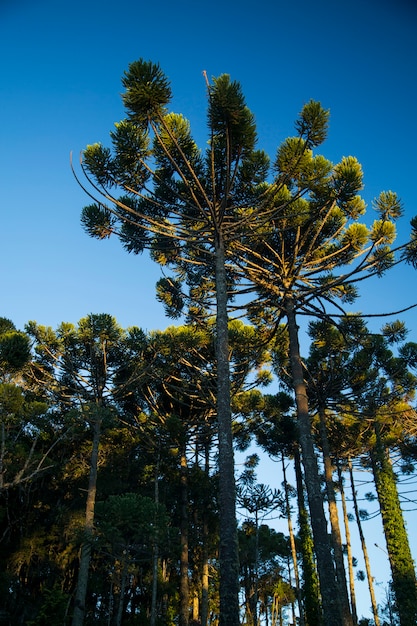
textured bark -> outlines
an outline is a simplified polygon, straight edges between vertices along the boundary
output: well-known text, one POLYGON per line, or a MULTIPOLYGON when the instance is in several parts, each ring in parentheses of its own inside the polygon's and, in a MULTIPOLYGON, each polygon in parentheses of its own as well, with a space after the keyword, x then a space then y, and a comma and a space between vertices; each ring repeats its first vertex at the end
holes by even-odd
POLYGON ((339 518, 334 486, 333 479, 333 465, 331 459, 327 433, 324 408, 319 408, 319 415, 320 435, 322 446, 325 475, 326 490, 327 494, 334 556, 336 571, 336 582, 338 590, 338 594, 345 625, 353 625, 352 615, 351 615, 347 588, 346 571, 345 573, 342 539, 340 529, 339 518))
POLYGON ((371 452, 372 467, 380 508, 386 543, 392 574, 392 585, 401 626, 415 626, 417 622, 417 584, 415 570, 401 508, 396 483, 396 478, 390 462, 389 456, 384 448, 380 431, 380 427, 377 422, 375 426, 376 436, 376 446, 371 452))
POLYGON ((309 626, 320 626, 322 622, 321 617, 321 608, 319 596, 319 587, 312 546, 312 541, 308 516, 305 506, 304 488, 299 450, 297 446, 294 451, 294 465, 297 489, 297 494, 299 533, 301 544, 302 566, 304 585, 304 610, 305 620, 309 626))
POLYGON ((220 619, 219 626, 239 626, 239 568, 236 514, 236 491, 234 473, 234 455, 232 437, 231 414, 230 379, 228 328, 228 317, 227 306, 228 302, 224 247, 221 239, 216 242, 216 302, 217 306, 216 329, 217 403, 218 436, 219 444, 219 498, 220 530, 219 562, 220 568, 220 619))
POLYGON ((327 523, 324 510, 319 473, 312 434, 305 380, 299 349, 298 330, 293 301, 288 297, 286 304, 286 310, 289 336, 290 356, 293 384, 296 401, 298 426, 307 495, 308 499, 317 565, 322 603, 324 622, 326 626, 351 626, 351 621, 345 622, 341 609, 338 594, 335 571, 327 529, 327 523))

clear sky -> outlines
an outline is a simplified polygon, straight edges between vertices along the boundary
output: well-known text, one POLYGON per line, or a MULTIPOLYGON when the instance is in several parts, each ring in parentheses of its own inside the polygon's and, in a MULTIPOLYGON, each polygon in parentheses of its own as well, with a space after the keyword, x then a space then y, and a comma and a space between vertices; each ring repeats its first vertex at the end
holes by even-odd
MULTIPOLYGON (((369 206, 368 224, 373 220, 371 200, 383 190, 397 191, 406 210, 399 229, 399 241, 406 241, 410 218, 417 213, 415 190, 417 131, 415 119, 417 96, 417 5, 415 0, 319 0, 199 1, 82 0, 0 0, 1 107, 0 194, 0 316, 8 317, 21 329, 29 319, 55 327, 62 321, 76 322, 89 313, 111 313, 123 327, 138 325, 149 331, 170 325, 154 296, 154 285, 160 270, 144 257, 129 256, 116 241, 99 242, 91 239, 81 229, 79 218, 82 206, 89 202, 73 178, 69 164, 70 150, 76 157, 88 143, 108 142, 108 133, 123 116, 120 78, 130 62, 142 57, 159 63, 171 80, 174 94, 173 109, 189 118, 198 143, 205 145, 205 85, 202 71, 213 77, 225 72, 240 82, 258 124, 259 145, 273 157, 280 142, 293 132, 294 120, 305 102, 313 98, 331 110, 329 138, 319 151, 335 162, 348 155, 356 156, 363 165, 365 185, 363 195, 369 206)), ((417 301, 417 273, 409 267, 399 267, 389 276, 362 286, 363 297, 356 308, 369 313, 400 309, 417 301)), ((400 316, 410 329, 410 338, 417 340, 416 311, 400 316)))

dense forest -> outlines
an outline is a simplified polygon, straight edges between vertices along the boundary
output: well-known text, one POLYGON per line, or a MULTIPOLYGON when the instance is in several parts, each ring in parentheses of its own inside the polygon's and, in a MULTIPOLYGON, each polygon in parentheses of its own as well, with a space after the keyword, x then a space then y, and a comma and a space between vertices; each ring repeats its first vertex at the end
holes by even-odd
POLYGON ((256 146, 256 126, 239 84, 226 75, 206 80, 208 142, 203 151, 194 142, 187 119, 167 109, 172 97, 170 82, 157 64, 141 60, 131 64, 122 78, 126 116, 110 133, 111 147, 88 145, 72 173, 92 202, 82 209, 81 225, 92 238, 117 237, 127 252, 139 255, 146 250, 164 271, 155 293, 176 325, 146 333, 138 326, 122 329, 110 312, 89 314, 76 323, 64 322, 54 329, 30 320, 22 331, 10 319, 0 318, 0 590, 0 623, 31 626, 133 625, 170 626, 298 625, 305 626, 411 626, 417 624, 417 582, 398 486, 401 476, 412 476, 417 458, 415 394, 417 386, 417 349, 397 311, 372 312, 384 317, 377 329, 354 306, 367 280, 380 280, 401 262, 417 267, 417 217, 406 241, 397 243, 396 223, 405 213, 396 193, 384 190, 373 202, 371 224, 367 224, 367 207, 360 194, 364 182, 361 166, 353 156, 334 164, 316 152, 327 136, 329 113, 316 101, 306 103, 295 122, 295 134, 280 145, 273 161, 256 146), (363 505, 357 500, 357 468, 369 475, 384 537, 391 578, 385 606, 377 603, 363 505), (270 485, 258 481, 257 470, 260 456, 274 458, 282 479, 270 485), (357 614, 356 585, 367 585, 373 619, 357 614), (351 536, 357 535, 366 571, 357 571, 351 536), (282 531, 267 523, 270 517, 280 517, 282 531), (246 458, 243 468, 234 463, 236 453, 246 458))

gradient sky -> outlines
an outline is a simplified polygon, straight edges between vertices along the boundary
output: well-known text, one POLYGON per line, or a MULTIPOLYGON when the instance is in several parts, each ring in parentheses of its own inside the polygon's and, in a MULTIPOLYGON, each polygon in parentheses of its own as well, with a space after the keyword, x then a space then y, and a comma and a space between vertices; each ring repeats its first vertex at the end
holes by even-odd
MULTIPOLYGON (((85 145, 99 141, 106 144, 113 124, 123 118, 121 77, 129 63, 142 57, 159 63, 171 80, 174 96, 172 109, 188 117, 200 147, 205 144, 205 85, 202 71, 213 77, 225 72, 241 82, 246 99, 258 122, 259 144, 273 158, 279 143, 294 132, 294 122, 304 103, 313 98, 331 111, 329 137, 319 151, 335 162, 348 155, 356 156, 363 166, 365 185, 363 196, 370 207, 365 221, 373 222, 371 200, 383 190, 397 191, 406 209, 399 228, 399 242, 406 241, 410 218, 417 213, 415 189, 417 132, 415 117, 417 97, 417 6, 414 0, 318 0, 238 2, 227 0, 166 2, 73 0, 67 3, 48 0, 0 0, 1 105, 0 174, 1 179, 0 264, 0 316, 8 317, 21 329, 29 319, 55 327, 62 321, 76 322, 89 313, 112 313, 123 327, 138 325, 149 331, 170 325, 154 295, 154 285, 161 271, 145 257, 127 255, 116 240, 101 242, 90 239, 80 227, 80 210, 88 201, 71 174, 68 157, 73 150, 76 159, 85 145)), ((356 309, 366 313, 388 312, 417 303, 417 273, 409 267, 398 267, 381 280, 364 283, 356 309)), ((416 312, 400 315, 410 329, 410 339, 417 340, 416 312)), ((370 604, 366 598, 361 606, 363 613, 370 604)), ((417 519, 408 514, 409 524, 417 519)), ((377 580, 385 574, 378 569, 377 580)))

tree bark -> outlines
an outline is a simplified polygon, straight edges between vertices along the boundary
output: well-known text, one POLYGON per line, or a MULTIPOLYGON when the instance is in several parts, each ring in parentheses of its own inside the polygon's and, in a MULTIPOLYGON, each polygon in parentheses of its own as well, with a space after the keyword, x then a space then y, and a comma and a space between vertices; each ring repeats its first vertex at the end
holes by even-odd
POLYGON ((282 452, 281 458, 282 464, 283 478, 286 507, 286 514, 289 533, 290 541, 291 553, 293 564, 297 599, 299 610, 299 622, 300 626, 305 626, 304 614, 298 567, 296 546, 291 517, 291 510, 288 492, 288 485, 286 475, 286 471, 284 454, 282 452))
POLYGON ((348 514, 347 510, 346 499, 343 482, 342 470, 339 462, 337 462, 337 467, 339 487, 341 496, 344 523, 346 540, 347 554, 349 577, 349 583, 351 607, 352 617, 354 625, 357 626, 358 620, 356 605, 356 599, 354 579, 353 562, 350 530, 348 514))
POLYGON ((371 573, 370 563, 367 548, 360 518, 356 494, 356 490, 354 480, 352 464, 350 458, 348 464, 349 471, 352 495, 354 509, 357 526, 364 558, 370 595, 375 626, 380 626, 377 605, 373 583, 373 577, 371 573))
POLYGON ((179 622, 180 626, 188 626, 189 620, 189 565, 188 542, 188 492, 187 461, 185 451, 181 452, 180 467, 180 497, 181 501, 180 536, 180 609, 179 622))
POLYGON ((219 626, 239 626, 239 568, 236 514, 236 492, 234 472, 234 455, 232 437, 229 348, 228 331, 228 299, 224 244, 219 234, 216 243, 216 334, 217 394, 217 410, 219 453, 219 499, 220 533, 219 559, 220 571, 220 617, 219 626))
POLYGON ((397 490, 396 478, 387 453, 384 447, 379 423, 375 422, 376 442, 375 447, 371 452, 371 457, 373 472, 378 498, 389 560, 391 568, 393 589, 395 596, 397 609, 400 621, 400 626, 415 626, 417 622, 417 584, 414 566, 397 490))
MULTIPOLYGON (((209 551, 208 547, 209 533, 208 517, 206 507, 205 507, 202 513, 202 540, 203 544, 202 549, 202 581, 201 604, 201 626, 208 626, 209 604, 209 551)), ((210 466, 209 444, 207 440, 205 443, 205 473, 208 479, 209 476, 210 466)))
MULTIPOLYGON (((156 537, 153 544, 152 555, 152 588, 151 603, 150 626, 156 626, 157 610, 157 602, 158 580, 159 550, 158 542, 159 538, 156 537)), ((154 481, 154 501, 157 506, 159 503, 159 468, 160 456, 159 445, 158 447, 157 458, 154 481)))
POLYGON ((307 393, 300 353, 297 326, 293 300, 288 296, 286 304, 286 312, 288 325, 290 358, 293 384, 296 402, 299 434, 305 478, 315 550, 322 602, 324 623, 328 626, 351 626, 351 621, 346 622, 341 610, 336 582, 334 562, 332 557, 321 491, 319 472, 311 429, 307 393))
POLYGON ((87 592, 89 570, 91 557, 91 548, 93 537, 95 507, 97 483, 99 445, 101 432, 101 415, 96 415, 93 425, 93 438, 91 455, 90 460, 90 470, 87 496, 84 531, 84 539, 81 546, 79 564, 76 593, 74 603, 72 626, 82 626, 84 622, 85 612, 85 604, 87 592))
POLYGON ((347 590, 347 582, 344 561, 343 549, 336 498, 333 480, 333 465, 331 460, 329 443, 328 442, 327 431, 324 408, 320 406, 319 413, 320 437, 321 439, 325 472, 325 479, 328 502, 333 548, 336 571, 336 581, 341 609, 343 613, 344 623, 353 626, 353 622, 349 604, 349 598, 347 590))
POLYGON ((122 566, 121 571, 120 590, 117 605, 115 620, 115 626, 121 626, 123 617, 125 595, 126 591, 126 587, 128 575, 129 555, 125 554, 123 558, 122 566))
POLYGON ((302 566, 304 585, 304 607, 300 607, 300 613, 303 609, 306 623, 310 626, 320 626, 321 622, 321 608, 319 594, 319 586, 313 552, 313 548, 308 513, 305 507, 304 489, 299 448, 295 445, 294 454, 294 465, 297 489, 298 519, 299 529, 299 533, 301 544, 302 566))

